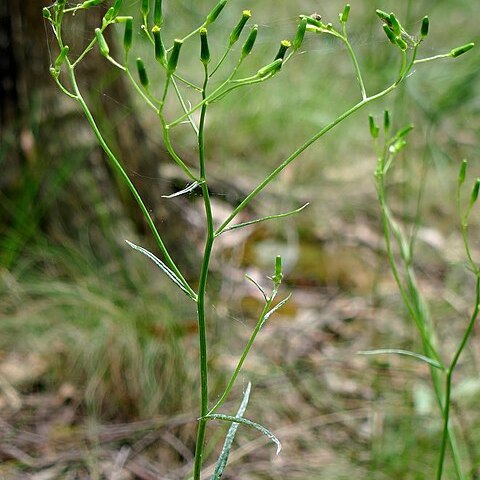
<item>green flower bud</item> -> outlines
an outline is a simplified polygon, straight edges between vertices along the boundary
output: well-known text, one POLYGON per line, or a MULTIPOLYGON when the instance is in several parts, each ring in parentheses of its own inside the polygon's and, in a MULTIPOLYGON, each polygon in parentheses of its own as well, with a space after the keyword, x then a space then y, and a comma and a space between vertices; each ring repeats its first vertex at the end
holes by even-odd
POLYGON ((459 187, 463 184, 465 180, 467 167, 467 163, 468 163, 466 159, 465 158, 462 162, 458 178, 458 185, 459 187))
POLYGON ((210 53, 209 49, 207 33, 207 29, 203 27, 200 31, 201 49, 200 56, 201 62, 205 65, 207 65, 210 61, 210 53))
POLYGON ((133 17, 129 16, 118 16, 116 17, 115 18, 115 23, 125 23, 129 21, 129 20, 133 20, 133 17))
POLYGON ((240 20, 232 31, 230 35, 229 44, 231 46, 238 41, 239 38, 248 20, 251 16, 251 11, 249 10, 244 10, 242 14, 242 16, 240 20))
POLYGON ((163 21, 162 4, 162 0, 155 0, 154 9, 154 24, 160 26, 161 26, 163 21))
POLYGON ((389 20, 390 18, 390 24, 389 24, 395 35, 397 35, 397 36, 401 34, 401 26, 399 22, 394 13, 390 13, 389 20))
POLYGON ((112 7, 110 7, 107 11, 102 20, 102 24, 105 28, 114 18, 114 8, 112 7))
POLYGON ((69 48, 66 44, 61 50, 60 53, 55 61, 54 68, 58 72, 61 66, 64 62, 69 52, 69 48))
POLYGON ((146 89, 147 89, 149 85, 149 81, 145 66, 143 61, 140 57, 136 59, 136 63, 137 69, 138 74, 141 85, 146 89))
POLYGON ((118 14, 120 10, 123 0, 116 0, 113 6, 113 15, 115 18, 118 14))
POLYGON ((163 65, 166 65, 166 54, 164 45, 161 36, 161 30, 159 26, 155 25, 152 30, 153 35, 154 39, 154 45, 155 57, 158 62, 163 65))
POLYGON ((301 16, 302 20, 304 18, 306 18, 307 22, 308 25, 312 25, 313 26, 322 28, 325 26, 321 21, 321 16, 317 14, 313 14, 316 16, 301 16))
POLYGON ((109 55, 109 48, 104 37, 102 32, 100 28, 96 28, 95 31, 97 42, 100 52, 103 56, 108 57, 109 55))
POLYGON ((293 50, 296 51, 300 48, 303 42, 305 36, 307 24, 307 18, 303 17, 300 22, 298 26, 295 38, 293 44, 293 50))
POLYGON ((346 23, 348 20, 349 15, 350 11, 350 4, 346 4, 343 11, 340 15, 340 22, 342 23, 346 23))
POLYGON ((394 144, 389 147, 389 152, 393 154, 396 154, 400 152, 407 144, 407 142, 403 139, 398 139, 394 144))
POLYGON ((213 23, 218 17, 225 6, 227 2, 227 0, 220 0, 218 4, 213 8, 207 16, 206 19, 205 24, 207 25, 213 23))
POLYGON ((384 113, 384 128, 385 132, 389 132, 388 131, 390 127, 390 114, 388 110, 385 110, 384 113))
POLYGON ((480 178, 477 178, 476 182, 472 191, 471 199, 470 201, 470 205, 473 205, 477 200, 479 195, 480 187, 480 178))
POLYGON ((86 9, 90 8, 90 7, 98 5, 104 1, 102 0, 86 0, 81 6, 81 8, 86 9))
POLYGON ((397 45, 396 40, 396 36, 387 24, 383 24, 383 29, 388 38, 393 45, 397 45))
POLYGON ((421 29, 420 31, 420 35, 422 39, 426 37, 428 35, 429 29, 429 20, 428 16, 425 16, 422 21, 421 29))
POLYGON ((286 52, 291 46, 291 45, 290 41, 286 40, 282 40, 284 41, 281 41, 279 49, 274 59, 275 60, 281 59, 283 60, 285 56, 286 52))
POLYGON ((146 17, 149 14, 150 10, 149 0, 142 0, 141 9, 141 11, 142 15, 146 17))
POLYGON ((258 77, 263 78, 268 76, 272 76, 280 70, 283 62, 284 61, 280 58, 274 61, 266 66, 258 70, 257 75, 258 77))
POLYGON ((182 46, 183 42, 182 40, 176 39, 175 38, 173 47, 168 60, 167 67, 167 74, 172 75, 175 71, 177 67, 179 58, 180 50, 182 46))
POLYGON ((374 117, 371 115, 369 115, 369 128, 371 136, 375 139, 378 138, 379 132, 379 127, 376 125, 374 117))
POLYGON ((131 47, 133 38, 133 18, 128 18, 125 24, 125 27, 123 43, 125 52, 126 52, 127 54, 131 47))
POLYGON ((470 43, 456 48, 452 50, 451 51, 449 54, 452 58, 455 58, 465 53, 474 47, 475 45, 474 43, 470 43))
POLYGON ((381 20, 389 25, 391 24, 390 15, 387 13, 379 9, 377 9, 376 12, 376 14, 381 20))
POLYGON ((244 58, 250 54, 252 50, 255 43, 258 32, 258 25, 254 25, 251 30, 242 48, 242 58, 244 58))
POLYGON ((399 48, 403 51, 404 51, 408 48, 408 44, 400 37, 402 36, 398 36, 397 38, 396 36, 395 42, 399 48))
POLYGON ((279 254, 276 258, 275 269, 275 273, 272 278, 273 282, 278 286, 281 282, 283 277, 282 266, 282 259, 280 255, 279 254))
POLYGON ((414 125, 410 124, 411 125, 408 125, 402 129, 398 131, 396 136, 399 138, 403 138, 404 137, 414 129, 414 125))
POLYGON ((51 14, 49 8, 45 7, 42 10, 42 12, 43 18, 48 19, 52 18, 51 17, 51 14))

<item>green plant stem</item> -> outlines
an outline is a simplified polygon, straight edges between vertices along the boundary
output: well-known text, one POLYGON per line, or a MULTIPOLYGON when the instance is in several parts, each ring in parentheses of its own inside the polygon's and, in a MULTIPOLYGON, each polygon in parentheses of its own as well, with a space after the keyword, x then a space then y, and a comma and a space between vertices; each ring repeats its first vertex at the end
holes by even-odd
POLYGON ((340 37, 345 44, 348 50, 353 62, 356 75, 360 88, 363 101, 367 98, 367 95, 365 86, 358 61, 347 35, 346 23, 342 23, 343 33, 343 38, 341 35, 340 37))
POLYGON ((196 294, 185 279, 171 257, 142 199, 125 170, 120 163, 109 147, 100 131, 88 106, 82 96, 76 81, 73 65, 67 60, 66 62, 71 83, 76 96, 76 100, 82 109, 100 145, 106 154, 112 166, 126 184, 137 203, 149 227, 164 258, 166 263, 169 267, 178 277, 187 291, 191 294, 192 298, 196 298, 196 294))
MULTIPOLYGON (((210 260, 214 242, 214 233, 213 218, 209 193, 206 176, 204 141, 205 122, 207 107, 205 102, 201 110, 198 134, 199 161, 200 167, 200 177, 206 217, 207 235, 199 281, 197 305, 198 326, 199 334, 200 366, 201 394, 201 412, 197 434, 197 439, 194 463, 194 480, 200 480, 205 438, 206 423, 208 419, 205 417, 208 412, 208 385, 207 340, 206 311, 205 307, 207 282, 210 260)), ((205 78, 202 91, 202 97, 206 98, 206 90, 208 83, 208 68, 205 64, 205 78)))

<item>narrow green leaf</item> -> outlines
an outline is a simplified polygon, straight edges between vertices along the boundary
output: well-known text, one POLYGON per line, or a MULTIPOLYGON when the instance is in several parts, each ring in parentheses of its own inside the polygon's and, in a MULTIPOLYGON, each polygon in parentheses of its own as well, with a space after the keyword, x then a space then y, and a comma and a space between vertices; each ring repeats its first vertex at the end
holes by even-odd
POLYGON ((292 293, 290 293, 286 298, 281 301, 270 310, 266 313, 261 323, 261 329, 265 323, 270 317, 270 316, 278 310, 288 302, 292 295, 292 293))
POLYGON ((358 354, 362 355, 395 354, 399 355, 408 356, 416 359, 426 363, 434 367, 439 369, 444 370, 444 366, 436 360, 421 354, 405 350, 397 349, 376 349, 378 350, 359 351, 358 354))
POLYGON ((196 181, 194 182, 183 189, 170 195, 162 195, 162 198, 166 198, 168 199, 180 196, 184 194, 189 193, 195 190, 200 184, 200 182, 196 181))
POLYGON ((278 438, 270 431, 262 425, 242 417, 233 416, 222 414, 213 414, 207 415, 202 418, 220 420, 233 423, 237 423, 249 426, 259 431, 272 441, 277 447, 276 452, 277 456, 280 452, 282 447, 280 442, 278 438))
POLYGON ((255 285, 259 290, 262 294, 266 302, 269 300, 265 291, 259 284, 255 279, 247 274, 245 274, 245 278, 255 285))

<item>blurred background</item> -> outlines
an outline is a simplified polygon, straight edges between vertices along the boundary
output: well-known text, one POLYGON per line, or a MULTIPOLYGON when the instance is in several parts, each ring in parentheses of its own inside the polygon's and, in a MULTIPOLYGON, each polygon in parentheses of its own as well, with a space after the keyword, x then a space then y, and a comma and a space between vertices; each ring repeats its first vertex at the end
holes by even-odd
MULTIPOLYGON (((418 236, 415 266, 422 291, 428 300, 446 360, 451 357, 474 303, 474 281, 466 268, 455 202, 458 169, 463 158, 469 158, 468 189, 479 174, 480 57, 476 48, 464 56, 423 65, 391 95, 352 116, 297 159, 243 214, 242 221, 311 204, 299 215, 230 232, 217 241, 208 293, 210 358, 212 399, 221 392, 262 309, 261 299, 244 278, 246 272, 267 287, 277 253, 285 260, 285 280, 281 294, 294 296, 264 327, 224 412, 233 413, 249 380, 254 385, 247 416, 273 429, 284 445, 279 458, 256 431, 240 428, 225 479, 422 479, 434 476, 441 425, 427 367, 404 357, 360 357, 357 351, 384 347, 421 351, 420 342, 402 304, 386 260, 373 178, 376 159, 368 128, 368 113, 381 117, 388 107, 396 129, 412 122, 416 127, 389 180, 391 208, 407 229, 417 220, 418 236)), ((58 54, 41 10, 48 2, 1 0, 0 13, 0 477, 8 479, 188 479, 193 457, 199 386, 195 310, 147 259, 127 248, 125 239, 156 249, 131 194, 108 166, 75 102, 60 93, 47 70, 58 54)), ((246 193, 305 140, 359 100, 360 95, 347 51, 331 38, 309 35, 299 54, 271 81, 238 91, 210 107, 206 144, 215 218, 223 219, 246 193)), ((79 69, 80 87, 107 139, 121 158, 182 270, 194 285, 198 275, 204 236, 202 199, 196 192, 172 199, 161 198, 183 188, 187 182, 163 148, 160 125, 118 72, 94 49, 79 69)), ((447 52, 452 48, 479 39, 477 2, 438 0, 353 2, 348 27, 370 94, 392 83, 399 65, 398 53, 388 44, 374 9, 394 10, 408 31, 418 33, 424 14, 430 17, 430 34, 420 53, 421 58, 447 52)), ((320 13, 324 21, 336 22, 344 3, 301 0, 290 2, 232 0, 209 32, 212 55, 219 57, 243 9, 251 8, 260 35, 244 73, 254 72, 274 57, 280 40, 294 37, 298 14, 320 13)), ((471 479, 480 476, 480 377, 480 343, 474 334, 459 368, 454 393, 454 421, 460 432, 463 460, 471 479)), ((215 2, 179 0, 166 3, 165 37, 169 42, 199 26, 215 2)), ((107 9, 107 3, 78 14, 65 27, 73 53, 82 52, 107 9)), ((202 74, 195 38, 183 47, 180 72, 194 80, 202 74)), ((195 139, 183 125, 173 135, 176 148, 190 164, 196 162, 195 139)), ((224 424, 209 427, 207 475, 225 434, 224 424)), ((157 73, 147 43, 137 27, 133 58, 142 52, 154 85, 157 73)), ((479 254, 479 209, 471 218, 471 246, 479 254)), ((109 30, 111 52, 121 52, 122 28, 109 30)), ((126 2, 124 13, 138 15, 140 1, 126 2)), ((184 92, 190 102, 198 103, 194 92, 184 92)))

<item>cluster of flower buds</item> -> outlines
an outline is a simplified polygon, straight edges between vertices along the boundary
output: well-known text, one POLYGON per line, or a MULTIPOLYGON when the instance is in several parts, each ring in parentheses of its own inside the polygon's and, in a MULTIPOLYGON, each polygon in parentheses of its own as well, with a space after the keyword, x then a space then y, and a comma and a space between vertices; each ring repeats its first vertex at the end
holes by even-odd
MULTIPOLYGON (((393 12, 389 14, 381 10, 377 9, 376 12, 377 16, 383 21, 383 29, 387 37, 392 44, 398 47, 403 51, 407 50, 408 44, 405 38, 411 38, 404 29, 393 12)), ((422 21, 422 28, 425 24, 425 37, 428 32, 428 19, 427 17, 424 24, 422 21)))

